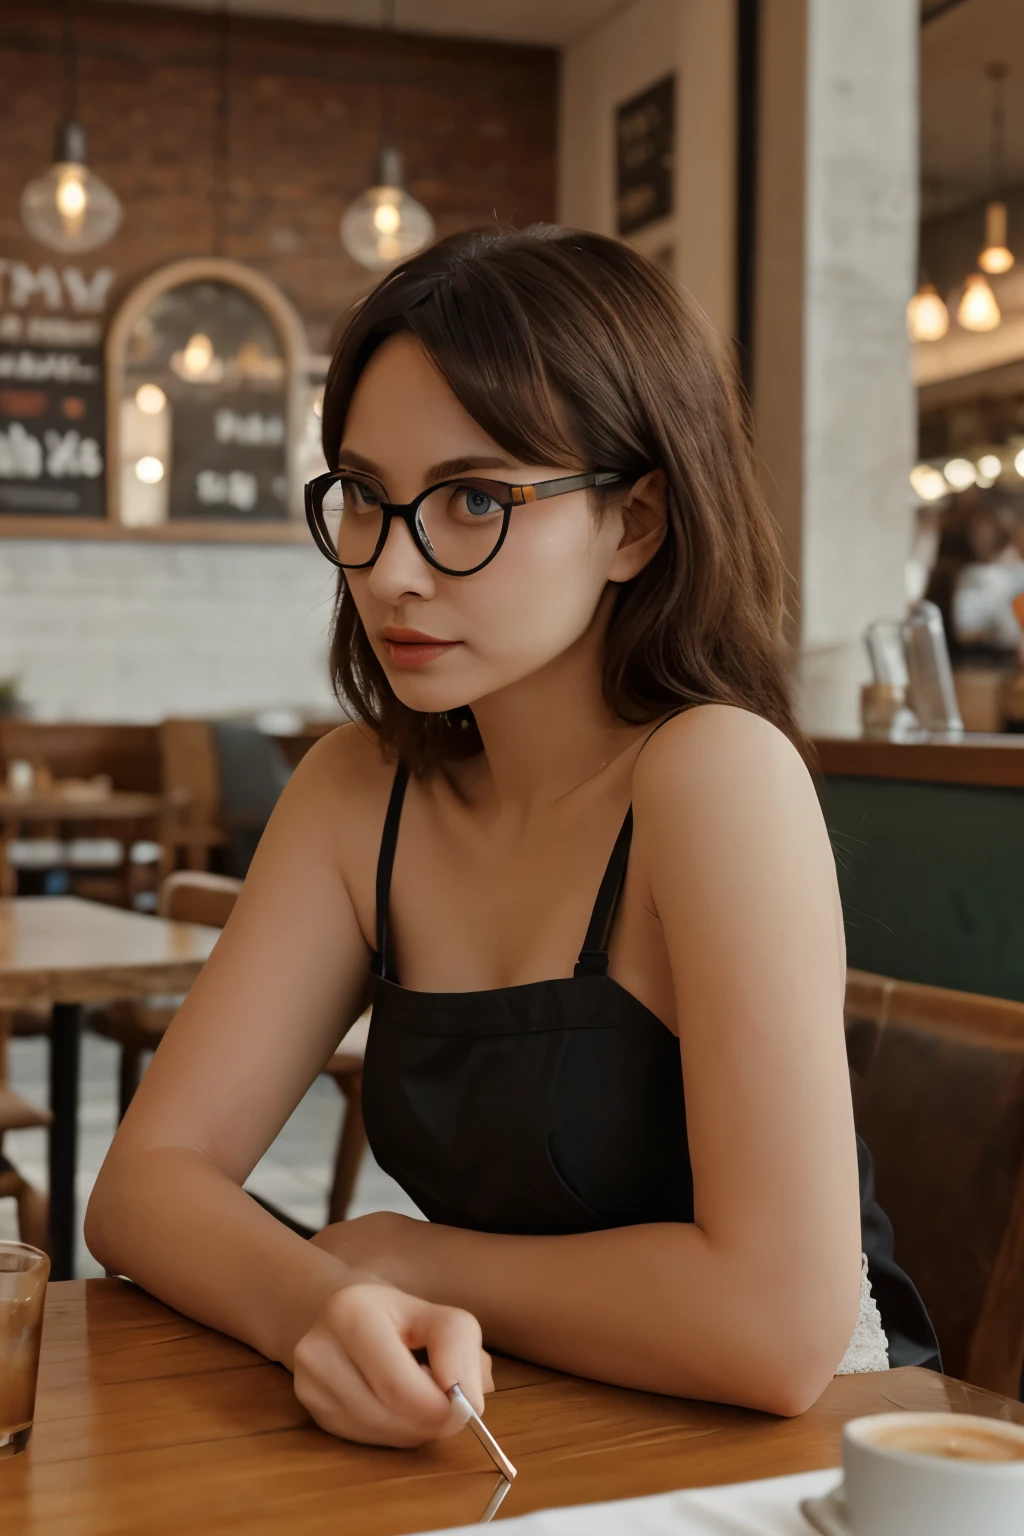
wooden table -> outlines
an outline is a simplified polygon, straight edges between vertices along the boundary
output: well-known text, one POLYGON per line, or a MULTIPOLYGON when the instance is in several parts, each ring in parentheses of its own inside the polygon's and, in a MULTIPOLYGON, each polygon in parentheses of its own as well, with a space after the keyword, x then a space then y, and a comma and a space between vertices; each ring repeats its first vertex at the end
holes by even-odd
POLYGON ((190 988, 220 933, 217 929, 173 922, 71 897, 0 899, 0 1009, 40 1000, 52 1004, 50 1051, 50 1106, 54 1117, 49 1146, 50 1191, 51 1275, 59 1281, 73 1275, 80 1035, 83 1003, 182 993, 190 988))
POLYGON ((159 819, 164 811, 164 800, 156 794, 111 791, 103 794, 61 792, 59 788, 41 793, 15 793, 4 787, 0 787, 0 826, 10 823, 54 822, 59 823, 140 821, 159 819))
MULTIPOLYGON (((315 1428, 293 1395, 290 1376, 244 1346, 182 1318, 123 1280, 99 1280, 50 1285, 33 1439, 23 1456, 0 1463, 0 1530, 24 1536, 177 1536, 181 1531, 249 1533, 268 1536, 388 1536, 478 1521, 497 1482, 481 1448, 469 1433, 414 1451, 367 1448, 336 1440, 315 1428)), ((486 1421, 520 1472, 497 1518, 545 1508, 838 1466, 841 1427, 851 1416, 896 1409, 968 1412, 1024 1422, 1024 1406, 918 1369, 836 1379, 815 1407, 799 1419, 777 1420, 751 1412, 630 1392, 499 1359, 486 1421)))
MULTIPOLYGON (((143 831, 156 841, 162 841, 162 832, 167 810, 164 799, 158 794, 113 791, 103 794, 77 794, 60 790, 59 782, 53 789, 45 792, 15 793, 0 784, 0 893, 17 888, 17 873, 8 864, 5 842, 18 836, 21 830, 28 827, 59 830, 88 828, 98 826, 121 831, 123 840, 134 826, 136 835, 143 831)), ((130 890, 126 863, 124 863, 126 893, 130 890)))

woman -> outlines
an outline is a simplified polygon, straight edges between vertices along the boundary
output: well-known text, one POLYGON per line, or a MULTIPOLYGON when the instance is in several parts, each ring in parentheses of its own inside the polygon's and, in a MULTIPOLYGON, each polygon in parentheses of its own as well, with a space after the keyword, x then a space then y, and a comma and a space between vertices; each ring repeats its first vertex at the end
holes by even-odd
POLYGON ((860 1265, 863 1246, 893 1361, 934 1360, 934 1340, 914 1290, 892 1263, 890 1232, 858 1167, 843 1036, 844 941, 832 855, 791 714, 781 659, 782 574, 769 519, 757 492, 738 402, 701 319, 647 261, 602 237, 545 229, 447 240, 390 275, 352 316, 330 371, 323 414, 328 473, 307 489, 309 514, 320 549, 341 566, 332 658, 337 689, 357 717, 306 755, 274 813, 229 926, 164 1042, 113 1144, 88 1209, 87 1240, 96 1257, 188 1314, 238 1337, 293 1370, 297 1395, 325 1429, 359 1440, 406 1446, 457 1429, 445 1391, 456 1379, 479 1410, 491 1382, 486 1345, 608 1382, 794 1414, 812 1404, 842 1361, 856 1326, 882 1340, 860 1265), (365 1216, 302 1241, 248 1198, 240 1187, 349 1026, 373 997, 363 1101, 371 1147, 431 1220, 365 1216))

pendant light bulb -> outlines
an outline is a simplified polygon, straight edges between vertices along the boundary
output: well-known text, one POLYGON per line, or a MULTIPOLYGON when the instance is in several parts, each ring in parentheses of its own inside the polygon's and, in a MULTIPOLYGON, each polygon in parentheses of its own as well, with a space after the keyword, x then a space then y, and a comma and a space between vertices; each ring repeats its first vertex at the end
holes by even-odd
POLYGON ((949 313, 946 305, 932 283, 925 282, 907 304, 907 328, 910 339, 915 342, 935 341, 942 338, 949 329, 949 313))
POLYGON ((957 318, 961 327, 970 331, 987 332, 997 328, 1001 321, 1001 312, 992 289, 985 276, 981 272, 969 274, 965 282, 964 292, 957 310, 957 318))
POLYGON ((1015 258, 1007 243, 1007 208, 1005 203, 997 199, 988 204, 986 211, 986 243, 978 258, 979 265, 987 274, 998 275, 1009 271, 1014 264, 1015 258))
POLYGON ((58 130, 54 164, 25 187, 20 200, 20 214, 24 226, 33 237, 55 250, 69 254, 92 250, 110 240, 121 224, 123 213, 120 201, 110 187, 91 171, 86 162, 85 130, 76 121, 67 121, 58 130))
POLYGON ((401 159, 396 150, 384 149, 380 155, 376 184, 349 205, 341 219, 340 237, 345 249, 360 265, 370 270, 384 270, 411 256, 431 242, 435 233, 435 223, 429 212, 404 189, 401 159))

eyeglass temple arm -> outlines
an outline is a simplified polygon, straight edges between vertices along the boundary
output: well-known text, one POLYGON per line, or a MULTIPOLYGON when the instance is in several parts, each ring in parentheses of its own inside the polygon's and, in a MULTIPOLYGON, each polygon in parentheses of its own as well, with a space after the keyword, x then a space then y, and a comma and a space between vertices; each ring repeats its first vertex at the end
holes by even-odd
POLYGON ((582 489, 603 486, 621 481, 628 478, 619 472, 589 472, 575 476, 561 478, 535 485, 512 486, 513 504, 523 504, 582 489))

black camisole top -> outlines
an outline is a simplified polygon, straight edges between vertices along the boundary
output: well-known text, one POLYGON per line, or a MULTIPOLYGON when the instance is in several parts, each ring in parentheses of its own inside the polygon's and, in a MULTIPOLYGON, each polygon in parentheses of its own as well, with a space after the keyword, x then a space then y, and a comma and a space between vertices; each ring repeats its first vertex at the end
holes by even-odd
MULTIPOLYGON (((609 859, 574 975, 487 991, 438 993, 409 991, 399 984, 389 920, 390 885, 408 771, 399 765, 385 819, 376 880, 376 951, 370 966, 377 979, 363 1075, 363 1111, 369 1144, 380 1166, 398 1182, 429 1220, 462 1228, 506 1234, 567 1234, 654 1222, 693 1222, 693 1191, 678 1040, 655 1015, 608 974, 607 942, 624 880, 631 842, 632 810, 628 812, 609 859)), ((858 1137, 863 1246, 893 1365, 939 1365, 937 1345, 925 1309, 913 1285, 894 1262, 892 1228, 874 1199, 870 1156, 858 1137)))

